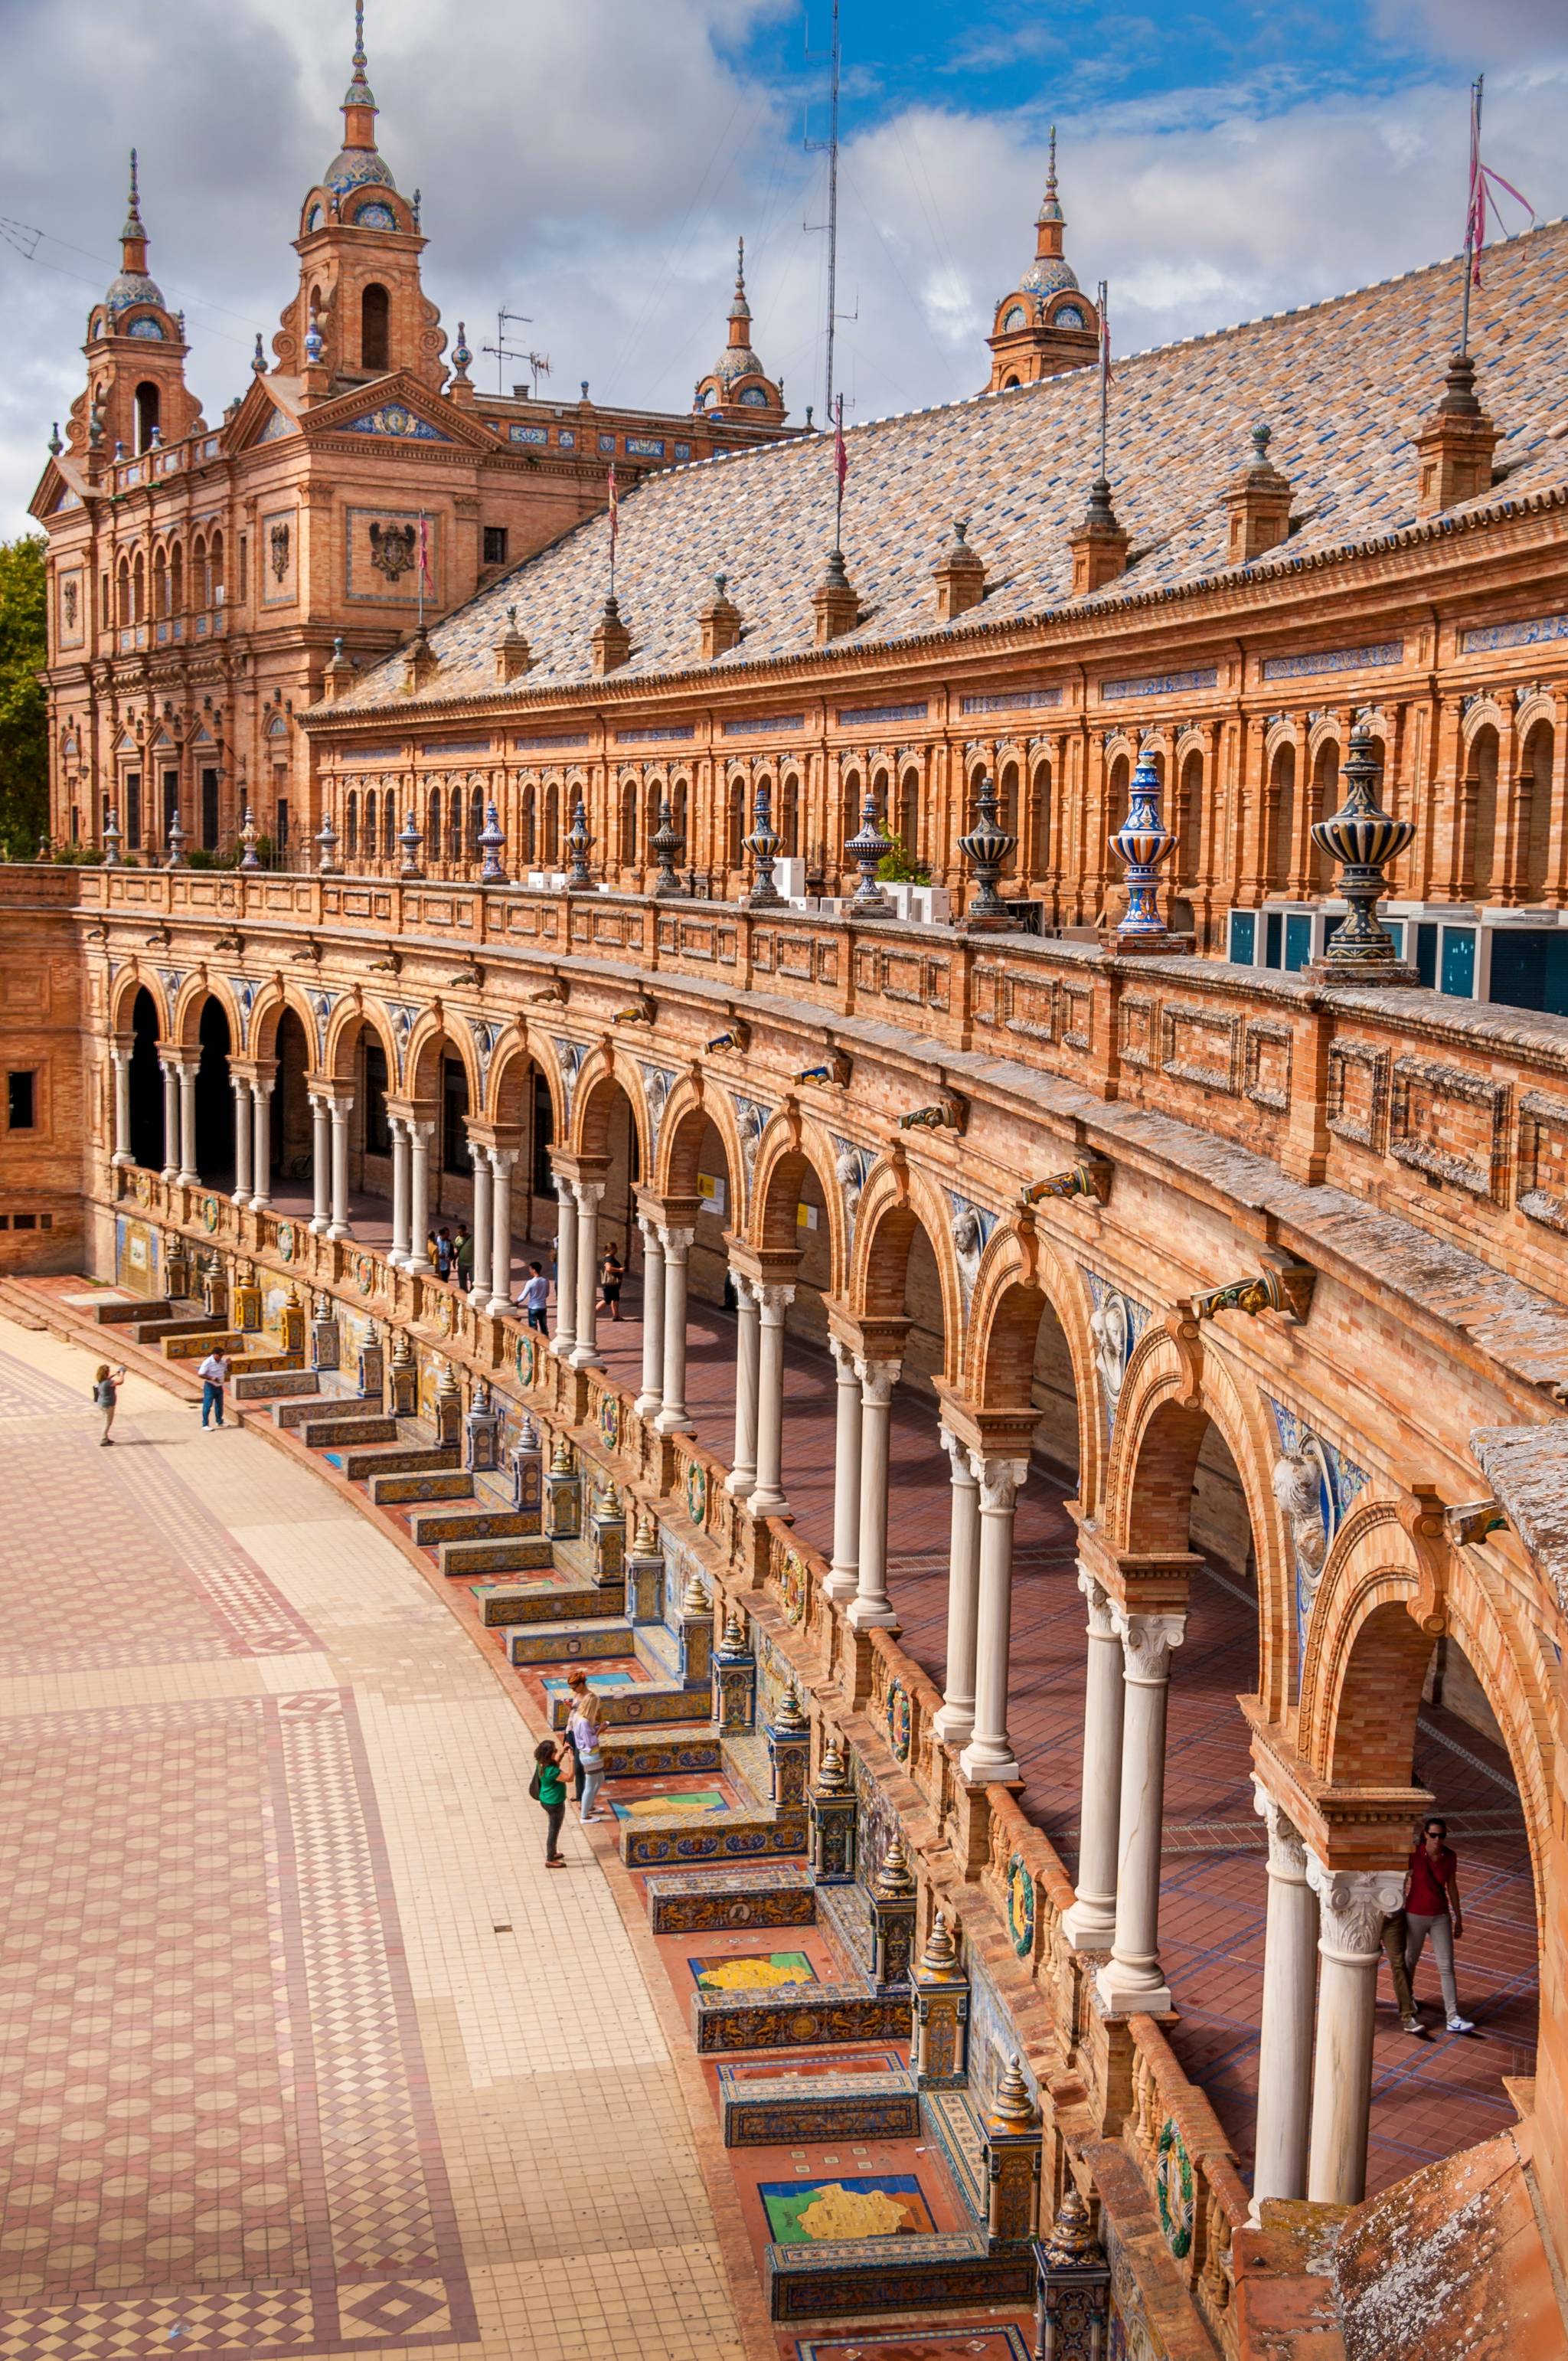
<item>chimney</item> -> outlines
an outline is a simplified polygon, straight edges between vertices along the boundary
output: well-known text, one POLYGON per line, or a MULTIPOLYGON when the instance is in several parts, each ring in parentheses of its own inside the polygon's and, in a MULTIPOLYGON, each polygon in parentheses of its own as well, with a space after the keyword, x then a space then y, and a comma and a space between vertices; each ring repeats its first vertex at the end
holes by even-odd
POLYGON ((1418 515, 1431 517, 1491 489, 1493 456, 1499 432, 1483 409, 1475 390, 1475 364, 1466 353, 1459 353, 1450 361, 1443 397, 1414 437, 1420 462, 1418 515))
POLYGON ((601 618, 591 637, 593 668, 601 677, 625 664, 631 652, 630 633, 620 614, 617 598, 607 596, 601 618))
POLYGON ((818 648, 855 628, 860 619, 857 595, 847 577, 842 552, 836 546, 829 554, 825 575, 812 595, 815 621, 815 642, 818 648))
POLYGON ((938 620, 949 622, 981 602, 985 590, 985 569, 983 562, 966 542, 967 519, 954 520, 952 542, 942 552, 933 570, 938 620))
POLYGON ((323 685, 328 700, 334 702, 352 686, 357 668, 345 653, 344 639, 340 636, 334 639, 332 657, 324 668, 323 685))
POLYGON ((1093 481, 1084 519, 1068 542, 1072 562, 1071 596, 1090 595, 1124 572, 1130 538, 1118 523, 1111 503, 1111 489, 1108 480, 1102 476, 1093 481))
POLYGON ((702 659, 709 662, 740 644, 743 630, 740 611, 727 595, 727 576, 720 574, 714 577, 715 594, 699 616, 702 659))
POLYGON ((1266 455, 1272 430, 1261 421, 1252 427, 1253 460, 1223 496, 1229 519, 1227 562, 1232 567, 1248 564, 1286 539, 1288 532, 1291 489, 1288 479, 1271 465, 1266 455))
POLYGON ((496 677, 499 684, 509 683, 528 670, 532 661, 529 642, 518 628, 516 606, 508 608, 508 631, 496 645, 496 677))
POLYGON ((405 649, 405 693, 416 694, 440 668, 440 660, 431 645, 426 628, 421 623, 405 649))

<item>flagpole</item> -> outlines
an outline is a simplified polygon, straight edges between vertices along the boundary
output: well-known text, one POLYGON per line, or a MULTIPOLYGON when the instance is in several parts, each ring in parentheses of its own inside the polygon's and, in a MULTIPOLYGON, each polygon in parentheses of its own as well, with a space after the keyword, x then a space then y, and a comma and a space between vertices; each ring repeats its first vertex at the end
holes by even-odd
POLYGON ((1472 287, 1475 266, 1477 228, 1476 217, 1478 203, 1485 203, 1484 186, 1481 181, 1480 135, 1484 88, 1484 73, 1472 85, 1470 172, 1467 203, 1460 352, 1468 354, 1472 287))
POLYGON ((613 604, 615 597, 616 565, 619 521, 619 503, 614 465, 612 460, 608 470, 609 560, 609 601, 613 604))
POLYGON ((1101 281, 1097 289, 1101 327, 1100 345, 1100 440, 1099 474, 1102 480, 1108 480, 1108 421, 1109 338, 1107 313, 1108 282, 1101 281))
POLYGON ((844 461, 842 415, 844 396, 840 393, 836 397, 834 412, 836 433, 835 471, 836 475, 836 503, 835 546, 841 554, 842 546, 841 524, 845 478, 847 470, 844 461))
POLYGON ((418 586, 418 628, 422 633, 426 574, 427 570, 427 539, 428 521, 425 512, 421 511, 419 518, 419 546, 417 573, 418 586))

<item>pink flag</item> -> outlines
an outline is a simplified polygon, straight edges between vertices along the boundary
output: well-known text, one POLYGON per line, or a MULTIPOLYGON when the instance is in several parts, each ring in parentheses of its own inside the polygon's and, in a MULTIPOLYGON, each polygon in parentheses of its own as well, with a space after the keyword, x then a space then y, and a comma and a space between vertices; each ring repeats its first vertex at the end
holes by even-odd
POLYGON ((843 433, 842 417, 843 399, 841 395, 836 397, 835 411, 834 467, 839 492, 841 497, 849 470, 848 454, 843 433))
POLYGON ((418 570, 422 578, 427 581, 430 577, 428 518, 421 512, 418 522, 418 570))
POLYGON ((1492 192, 1494 186, 1504 191, 1528 210, 1533 225, 1536 214, 1529 200, 1500 175, 1485 165, 1481 153, 1481 85, 1478 81, 1472 93, 1469 190, 1465 243, 1471 252, 1473 284, 1478 288, 1481 284, 1481 250, 1485 243, 1489 214, 1505 236, 1508 229, 1492 192))
POLYGON ((608 475, 608 503, 610 560, 613 566, 618 536, 619 515, 618 511, 618 498, 615 469, 611 461, 608 475))

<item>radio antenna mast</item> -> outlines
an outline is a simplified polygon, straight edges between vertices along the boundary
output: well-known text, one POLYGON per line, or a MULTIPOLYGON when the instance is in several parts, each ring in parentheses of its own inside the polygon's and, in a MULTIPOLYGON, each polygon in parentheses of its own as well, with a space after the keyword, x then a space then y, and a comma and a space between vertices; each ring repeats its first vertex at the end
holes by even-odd
POLYGON ((502 306, 498 312, 498 337, 496 346, 481 347, 486 354, 498 358, 498 395, 504 394, 504 364, 507 359, 532 363, 533 357, 530 354, 506 346, 505 330, 508 324, 532 324, 532 315, 518 314, 502 306))
MULTIPOLYGON (((833 418, 838 224, 838 174, 839 169, 840 58, 839 0, 831 0, 831 43, 828 55, 829 65, 829 132, 827 141, 804 140, 806 152, 827 152, 828 163, 827 236, 828 241, 825 359, 826 383, 825 417, 833 418)), ((806 59, 820 58, 822 53, 812 53, 807 47, 806 59)))

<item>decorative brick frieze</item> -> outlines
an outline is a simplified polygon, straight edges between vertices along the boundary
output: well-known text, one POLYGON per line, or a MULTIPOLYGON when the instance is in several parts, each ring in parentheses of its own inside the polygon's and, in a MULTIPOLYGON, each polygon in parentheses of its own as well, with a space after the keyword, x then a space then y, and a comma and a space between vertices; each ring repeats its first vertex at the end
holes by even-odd
POLYGON ((1292 1038, 1289 1027, 1284 1024, 1255 1019, 1245 1024, 1243 1087, 1245 1096, 1255 1104, 1274 1112, 1285 1112, 1290 1104, 1292 1038))
POLYGON ((1327 1127, 1334 1136, 1382 1153, 1387 1111, 1389 1052, 1353 1042, 1336 1042, 1330 1047, 1328 1065, 1327 1127))
POLYGON ((1532 1220, 1568 1234, 1568 1103, 1532 1091, 1520 1097, 1517 1187, 1519 1209, 1532 1220))
POLYGON ((1476 1195, 1502 1202, 1507 1166, 1507 1130, 1510 1094, 1508 1085, 1491 1082, 1464 1070, 1415 1058, 1401 1058, 1394 1064, 1390 1099, 1389 1151, 1395 1159, 1476 1195))
POLYGON ((1130 992, 1123 994, 1117 1007, 1118 1051, 1124 1063, 1142 1071, 1152 1071, 1156 1063, 1158 1026, 1158 1005, 1150 994, 1130 992))
POLYGON ((1240 1087, 1242 1069, 1242 1020, 1239 1015, 1202 1008, 1181 1003, 1167 1003, 1160 1012, 1160 1063, 1163 1072, 1202 1088, 1235 1096, 1240 1087))

